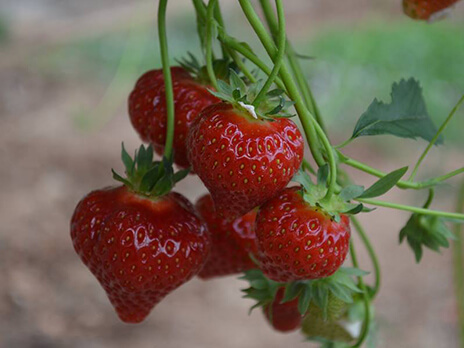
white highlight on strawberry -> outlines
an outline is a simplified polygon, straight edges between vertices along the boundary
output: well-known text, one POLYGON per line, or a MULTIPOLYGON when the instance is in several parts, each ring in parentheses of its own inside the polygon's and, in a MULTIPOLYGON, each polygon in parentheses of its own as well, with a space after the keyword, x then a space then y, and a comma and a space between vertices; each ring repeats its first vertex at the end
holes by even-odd
POLYGON ((239 101, 238 104, 249 112, 253 118, 258 119, 258 117, 255 111, 255 107, 252 105, 246 104, 243 102, 239 101))

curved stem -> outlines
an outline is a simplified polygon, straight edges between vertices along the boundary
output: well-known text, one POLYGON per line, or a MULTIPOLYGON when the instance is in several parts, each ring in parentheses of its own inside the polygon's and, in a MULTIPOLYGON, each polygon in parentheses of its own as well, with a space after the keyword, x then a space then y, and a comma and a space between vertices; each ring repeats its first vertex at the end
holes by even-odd
MULTIPOLYGON (((295 107, 298 113, 301 122, 305 131, 306 137, 312 154, 319 166, 325 163, 323 156, 318 146, 316 136, 318 137, 324 147, 330 169, 330 181, 325 199, 329 199, 335 191, 337 174, 337 165, 331 144, 323 130, 306 107, 302 98, 285 64, 281 66, 281 77, 287 88, 287 91, 290 97, 295 103, 295 107)), ((244 13, 264 47, 275 64, 274 58, 277 50, 271 38, 264 27, 249 1, 245 0, 239 0, 241 6, 244 13)))
MULTIPOLYGON (((403 189, 422 189, 426 188, 431 187, 439 183, 457 175, 464 173, 464 166, 449 173, 420 182, 413 182, 401 180, 397 182, 396 186, 403 189)), ((342 163, 377 177, 381 178, 387 175, 387 174, 381 171, 361 162, 355 160, 342 154, 342 163)))
POLYGON ((364 203, 382 207, 390 208, 400 210, 408 211, 425 215, 437 216, 450 219, 464 220, 464 214, 460 213, 455 213, 442 211, 438 211, 425 208, 421 208, 412 206, 405 205, 389 202, 372 199, 362 198, 355 198, 355 200, 364 203))
POLYGON ((166 105, 167 113, 167 128, 164 156, 169 159, 172 155, 172 148, 174 135, 175 119, 174 98, 172 80, 169 62, 168 48, 166 30, 166 16, 167 0, 160 0, 158 11, 158 26, 159 40, 163 73, 165 84, 166 105))
POLYGON ((206 50, 205 55, 207 72, 212 86, 217 90, 217 80, 214 72, 213 63, 212 37, 212 32, 214 20, 214 9, 217 4, 217 0, 210 0, 207 7, 207 12, 206 41, 206 50))
MULTIPOLYGON (((351 348, 359 348, 363 343, 367 337, 369 331, 371 320, 370 305, 370 301, 364 281, 362 277, 358 277, 358 282, 362 292, 364 306, 365 308, 365 315, 363 323, 362 330, 360 336, 357 341, 351 348)), ((357 257, 355 250, 354 245, 351 240, 350 245, 350 254, 352 259, 353 267, 358 268, 358 264, 357 257)))
POLYGON ((276 0, 276 6, 278 17, 278 30, 277 49, 277 53, 273 60, 274 62, 274 66, 268 78, 256 97, 252 103, 255 107, 259 105, 259 103, 264 97, 274 81, 279 72, 284 59, 285 51, 286 40, 285 21, 285 16, 283 7, 282 0, 276 0))
MULTIPOLYGON (((458 327, 460 339, 460 347, 464 347, 464 239, 462 225, 456 224, 455 227, 455 233, 456 239, 453 244, 453 259, 454 277, 456 297, 458 312, 458 327)), ((464 213, 464 181, 463 181, 458 195, 457 204, 457 211, 464 213)))
POLYGON ((432 202, 435 195, 435 192, 433 188, 430 188, 429 191, 427 200, 423 206, 425 209, 429 208, 432 202))
MULTIPOLYGON (((235 51, 241 54, 261 70, 267 75, 269 76, 272 70, 251 51, 240 43, 230 36, 220 32, 219 40, 227 45, 230 49, 235 51)), ((275 81, 276 85, 283 90, 287 90, 280 78, 276 78, 275 81)))
MULTIPOLYGON (((214 10, 214 16, 219 25, 223 27, 224 29, 224 22, 220 8, 220 5, 218 1, 217 3, 214 10)), ((228 51, 226 47, 222 44, 221 43, 221 47, 223 59, 227 59, 228 55, 228 51)))
MULTIPOLYGON (((287 38, 286 48, 287 56, 290 67, 306 105, 310 111, 315 117, 317 121, 324 130, 323 120, 318 107, 315 101, 311 90, 304 76, 301 66, 291 43, 287 38)), ((277 30, 278 26, 271 6, 269 0, 259 0, 260 4, 263 11, 266 22, 273 36, 277 38, 277 30)))
POLYGON ((440 127, 433 138, 429 143, 428 145, 418 160, 409 178, 409 181, 413 181, 421 164, 425 158, 429 151, 436 142, 443 131, 456 113, 461 105, 464 101, 464 94, 454 107, 446 119, 440 127))
POLYGON ((356 230, 365 246, 373 265, 374 269, 375 283, 374 283, 372 299, 376 296, 380 288, 381 282, 381 274, 380 265, 377 256, 369 239, 364 229, 359 221, 355 216, 351 216, 351 219, 356 230))
MULTIPOLYGON (((319 147, 318 139, 318 135, 316 132, 312 115, 306 107, 290 74, 286 65, 287 64, 283 64, 280 71, 280 75, 284 84, 285 84, 288 96, 295 102, 295 109, 296 109, 304 129, 307 140, 312 154, 319 166, 322 166, 325 162, 319 147)), ((249 0, 239 0, 239 2, 245 15, 264 47, 271 59, 276 55, 276 48, 274 44, 253 8, 249 0)))

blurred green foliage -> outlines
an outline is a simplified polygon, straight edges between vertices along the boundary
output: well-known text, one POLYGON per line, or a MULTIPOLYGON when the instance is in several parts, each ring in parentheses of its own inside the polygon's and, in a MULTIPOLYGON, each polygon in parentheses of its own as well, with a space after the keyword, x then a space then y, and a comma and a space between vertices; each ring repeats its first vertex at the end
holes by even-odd
MULTIPOLYGON (((353 28, 332 28, 326 31, 321 30, 319 35, 309 42, 299 45, 305 53, 315 56, 316 60, 304 64, 308 71, 323 113, 330 121, 345 124, 352 129, 356 120, 375 97, 389 103, 391 84, 403 78, 414 77, 420 81, 430 115, 437 124, 441 123, 464 92, 464 23, 457 25, 444 21, 432 24, 409 21, 386 23, 381 21, 365 23, 353 28)), ((464 118, 456 115, 452 125, 446 132, 447 138, 464 142, 461 133, 464 126, 464 118)))
MULTIPOLYGON (((346 26, 319 28, 317 34, 307 40, 296 42, 300 53, 314 56, 314 60, 302 61, 327 124, 337 123, 337 130, 342 129, 344 124, 349 130, 344 135, 349 136, 357 119, 375 97, 388 103, 392 83, 412 76, 419 80, 424 91, 429 113, 437 125, 445 118, 464 91, 464 23, 458 24, 445 21, 432 24, 416 22, 410 20, 390 22, 380 20, 346 26)), ((151 68, 160 66, 156 33, 153 22, 145 22, 124 35, 117 33, 97 38, 84 40, 56 48, 48 53, 41 62, 59 72, 70 72, 86 78, 97 79, 105 83, 122 83, 131 86, 140 74, 151 68)), ((200 57, 199 42, 196 33, 195 18, 187 13, 168 26, 170 57, 173 62, 175 58, 182 58, 188 50, 200 57)), ((461 130, 464 126, 464 118, 457 116, 445 134, 448 141, 464 143, 461 130)))

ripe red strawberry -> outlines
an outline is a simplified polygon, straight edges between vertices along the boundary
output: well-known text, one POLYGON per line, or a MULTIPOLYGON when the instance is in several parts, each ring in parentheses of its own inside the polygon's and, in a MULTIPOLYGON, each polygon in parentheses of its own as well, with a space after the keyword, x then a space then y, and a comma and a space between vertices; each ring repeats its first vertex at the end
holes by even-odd
POLYGON ((207 194, 198 200, 196 204, 197 211, 202 216, 206 223, 211 236, 212 244, 211 252, 205 265, 198 276, 203 279, 234 274, 242 272, 249 269, 256 268, 256 264, 250 259, 249 253, 256 254, 256 237, 254 231, 254 227, 256 212, 252 211, 232 222, 227 222, 216 214, 211 196, 207 194))
POLYGON ((278 118, 274 120, 262 119, 255 119, 247 112, 236 107, 229 103, 220 103, 204 109, 192 125, 187 142, 189 157, 193 168, 210 192, 214 201, 217 213, 228 220, 241 216, 271 198, 286 186, 298 169, 302 161, 304 143, 300 132, 294 122, 285 118, 278 118))
POLYGON ((403 0, 403 9, 405 14, 414 19, 423 20, 428 20, 438 16, 439 17, 442 12, 447 9, 451 6, 460 0, 403 0))
MULTIPOLYGON (((164 80, 162 69, 148 71, 140 77, 129 97, 129 114, 132 124, 144 142, 151 143, 159 155, 163 154, 166 137, 167 117, 164 80)), ((187 70, 181 67, 171 67, 173 84, 175 111, 175 128, 173 148, 174 152, 174 162, 185 169, 189 164, 186 153, 185 142, 190 125, 204 107, 218 102, 219 100, 208 92, 207 87, 194 80, 187 70)))
POLYGON ((205 263, 210 247, 210 241, 206 225, 197 215, 193 207, 187 199, 181 195, 173 192, 156 195, 150 195, 151 189, 145 190, 148 177, 153 177, 152 152, 140 151, 137 161, 137 169, 126 156, 128 179, 123 179, 128 186, 111 187, 94 191, 83 198, 77 206, 71 220, 71 235, 74 247, 83 262, 96 277, 103 287, 121 320, 130 323, 141 322, 149 313, 153 307, 169 293, 197 274, 205 263))
POLYGON ((261 268, 266 276, 273 280, 280 282, 286 282, 307 279, 316 279, 330 276, 341 266, 345 259, 349 249, 350 229, 348 216, 341 214, 339 224, 328 214, 321 209, 310 205, 303 199, 299 188, 293 187, 284 190, 277 196, 261 206, 257 216, 256 227, 257 244, 260 255, 261 268))
POLYGON ((282 287, 278 289, 278 290, 274 299, 271 304, 263 307, 263 311, 267 319, 271 324, 275 330, 282 332, 288 332, 293 331, 301 327, 302 318, 303 318, 298 309, 298 297, 288 302, 282 303, 281 302, 284 297, 284 288, 282 287))

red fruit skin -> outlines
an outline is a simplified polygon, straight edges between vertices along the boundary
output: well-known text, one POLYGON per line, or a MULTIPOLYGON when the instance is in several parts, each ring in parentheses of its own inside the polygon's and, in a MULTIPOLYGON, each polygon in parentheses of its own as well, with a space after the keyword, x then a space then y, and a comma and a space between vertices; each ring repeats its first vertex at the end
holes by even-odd
POLYGON ((284 190, 277 196, 262 206, 258 212, 256 220, 256 230, 258 253, 262 271, 270 279, 280 282, 285 282, 309 279, 317 279, 332 275, 343 263, 349 250, 350 231, 349 218, 343 214, 339 223, 332 221, 331 217, 318 208, 311 207, 301 196, 297 187, 292 187, 284 190))
MULTIPOLYGON (((167 114, 164 79, 162 69, 148 71, 140 77, 129 97, 128 106, 131 123, 143 141, 153 144, 155 150, 158 154, 163 155, 166 138, 167 114)), ((174 161, 178 166, 186 168, 190 165, 187 158, 185 141, 190 127, 193 121, 204 107, 219 102, 219 99, 208 92, 207 87, 196 82, 184 68, 172 66, 171 70, 173 85, 175 113, 175 123, 173 147, 174 153, 174 161)))
POLYGON ((274 329, 281 332, 290 332, 298 329, 301 325, 302 317, 298 310, 298 298, 288 302, 282 303, 281 302, 284 296, 284 288, 279 288, 276 294, 275 298, 271 304, 263 308, 263 311, 267 319, 274 329))
POLYGON ((295 123, 289 119, 279 118, 273 121, 263 120, 252 120, 250 116, 241 114, 228 103, 220 103, 205 108, 194 122, 190 130, 187 142, 189 158, 193 168, 205 185, 211 194, 217 211, 219 215, 230 221, 245 214, 274 196, 287 185, 300 166, 303 156, 304 144, 302 136, 295 123))
POLYGON ((256 237, 254 231, 254 226, 256 215, 256 211, 252 211, 232 222, 228 222, 215 213, 214 205, 210 195, 204 195, 196 202, 196 208, 199 213, 206 223, 211 236, 212 244, 211 251, 205 265, 198 276, 203 279, 208 279, 221 276, 226 276, 239 273, 257 267, 250 257, 249 253, 256 254, 256 237))
POLYGON ((403 9, 405 14, 410 17, 414 19, 423 20, 429 20, 433 15, 438 13, 446 9, 459 1, 460 0, 403 0, 403 9))
POLYGON ((120 319, 128 323, 138 323, 145 319, 153 307, 169 293, 196 275, 205 264, 210 247, 210 241, 206 226, 196 213, 189 201, 181 195, 173 192, 154 200, 141 197, 122 186, 103 189, 91 192, 78 203, 71 220, 71 236, 74 247, 83 262, 96 277, 105 290, 120 319))

